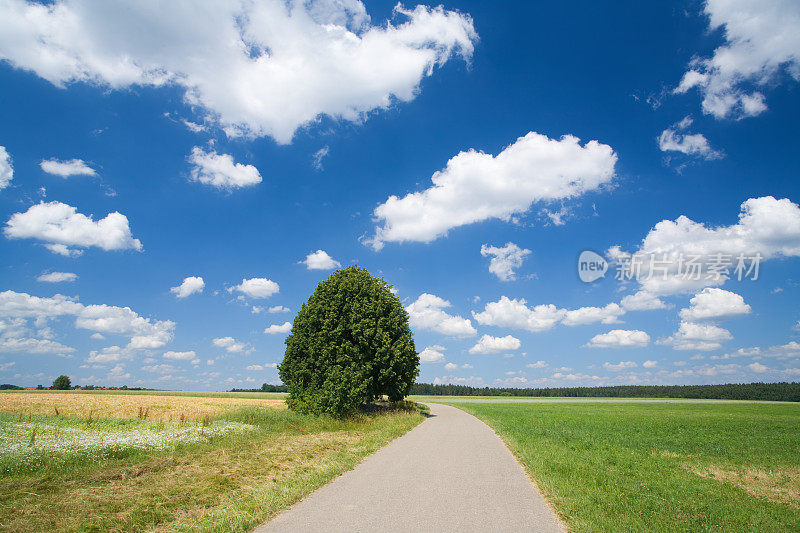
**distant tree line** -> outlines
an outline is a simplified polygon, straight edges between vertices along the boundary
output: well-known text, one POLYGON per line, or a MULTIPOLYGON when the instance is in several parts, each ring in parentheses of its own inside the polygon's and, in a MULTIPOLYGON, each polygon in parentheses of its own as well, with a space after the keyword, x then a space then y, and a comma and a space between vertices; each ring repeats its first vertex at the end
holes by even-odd
POLYGON ((783 401, 800 402, 800 383, 796 382, 762 383, 738 383, 715 385, 641 385, 590 387, 515 388, 475 387, 459 385, 438 385, 422 383, 416 383, 412 386, 411 395, 479 396, 520 396, 543 397, 576 397, 667 398, 717 399, 783 401))
POLYGON ((275 385, 264 383, 261 388, 255 389, 232 389, 228 392, 288 392, 286 385, 275 385))

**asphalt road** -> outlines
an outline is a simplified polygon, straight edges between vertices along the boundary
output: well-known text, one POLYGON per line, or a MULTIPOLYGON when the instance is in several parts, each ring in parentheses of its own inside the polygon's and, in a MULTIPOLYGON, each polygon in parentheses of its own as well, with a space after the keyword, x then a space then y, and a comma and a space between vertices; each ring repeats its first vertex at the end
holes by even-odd
POLYGON ((566 531, 519 464, 492 429, 474 417, 454 407, 429 403, 432 416, 411 431, 375 453, 355 468, 321 488, 259 528, 255 532, 463 532, 468 531, 517 532, 525 531, 560 532, 566 531))

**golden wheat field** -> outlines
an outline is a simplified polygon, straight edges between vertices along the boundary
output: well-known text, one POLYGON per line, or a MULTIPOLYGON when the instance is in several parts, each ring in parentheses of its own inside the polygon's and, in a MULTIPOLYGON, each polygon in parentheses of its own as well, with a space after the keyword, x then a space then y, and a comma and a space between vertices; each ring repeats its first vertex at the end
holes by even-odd
POLYGON ((0 393, 0 412, 40 415, 61 415, 88 418, 142 418, 154 421, 201 420, 207 417, 213 418, 231 410, 245 406, 259 406, 280 409, 286 408, 284 401, 279 399, 233 398, 223 398, 192 396, 175 396, 99 394, 78 394, 70 392, 41 394, 33 393, 0 393))

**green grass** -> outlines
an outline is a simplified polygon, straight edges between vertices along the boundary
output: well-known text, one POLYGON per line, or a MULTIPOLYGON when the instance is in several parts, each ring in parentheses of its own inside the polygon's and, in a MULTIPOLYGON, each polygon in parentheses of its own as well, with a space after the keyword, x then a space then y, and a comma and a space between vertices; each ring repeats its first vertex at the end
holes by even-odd
POLYGON ((793 404, 740 402, 736 403, 690 402, 671 403, 579 402, 568 403, 464 402, 452 398, 448 402, 480 418, 494 428, 512 450, 572 531, 800 531, 800 406, 793 404))
MULTIPOLYGON (((186 444, 178 442, 163 449, 120 449, 110 454, 85 454, 66 462, 53 459, 35 464, 33 468, 8 471, 0 476, 0 528, 4 531, 248 531, 343 472, 352 468, 365 457, 418 424, 424 417, 412 404, 401 408, 339 420, 331 418, 300 415, 289 411, 258 407, 245 407, 212 420, 210 425, 243 424, 253 429, 186 444)), ((40 427, 40 439, 73 431, 108 435, 116 431, 163 430, 171 425, 139 420, 83 420, 69 417, 1 415, 0 426, 24 422, 40 427)), ((171 424, 178 428, 197 427, 202 423, 179 425, 171 424)))

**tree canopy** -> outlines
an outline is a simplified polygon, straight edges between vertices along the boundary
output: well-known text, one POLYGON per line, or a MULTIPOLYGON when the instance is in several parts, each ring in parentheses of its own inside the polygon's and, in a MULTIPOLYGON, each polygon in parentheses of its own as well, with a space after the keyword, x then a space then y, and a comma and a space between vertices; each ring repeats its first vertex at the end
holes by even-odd
POLYGON ((283 361, 279 366, 279 375, 289 391, 288 406, 301 412, 341 416, 352 412, 361 405, 375 400, 385 395, 392 401, 399 401, 408 394, 418 374, 419 361, 405 309, 384 280, 372 276, 366 269, 352 266, 335 272, 321 282, 295 318, 290 335, 286 339, 286 349, 283 361))

